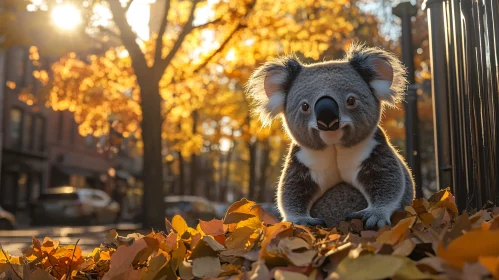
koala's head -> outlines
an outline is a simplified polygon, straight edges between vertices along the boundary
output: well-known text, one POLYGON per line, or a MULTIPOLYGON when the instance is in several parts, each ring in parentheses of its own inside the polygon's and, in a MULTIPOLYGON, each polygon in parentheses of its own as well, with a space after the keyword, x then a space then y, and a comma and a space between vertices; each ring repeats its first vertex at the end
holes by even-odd
POLYGON ((399 60, 391 54, 378 48, 368 48, 361 45, 354 45, 348 51, 345 59, 341 60, 304 65, 295 56, 289 56, 266 63, 254 72, 247 85, 248 92, 257 103, 256 110, 265 126, 282 113, 285 127, 289 135, 300 145, 317 150, 323 149, 329 145, 340 144, 347 146, 353 146, 372 134, 377 126, 384 106, 392 106, 401 101, 407 82, 405 76, 405 69, 399 60))

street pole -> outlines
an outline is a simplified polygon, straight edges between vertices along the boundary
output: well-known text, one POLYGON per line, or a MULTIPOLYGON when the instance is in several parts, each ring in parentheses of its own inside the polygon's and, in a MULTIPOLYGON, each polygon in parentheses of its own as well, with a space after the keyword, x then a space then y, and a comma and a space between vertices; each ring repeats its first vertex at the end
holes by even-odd
MULTIPOLYGON (((4 97, 5 79, 6 73, 5 69, 6 51, 4 48, 0 47, 0 171, 2 167, 3 142, 3 117, 4 97)), ((0 172, 0 183, 1 181, 1 173, 3 172, 0 172)), ((0 45, 1 43, 2 37, 1 39, 0 37, 0 45)))
POLYGON ((409 83, 406 95, 405 112, 406 144, 406 158, 413 175, 416 187, 416 197, 420 198, 423 197, 422 188, 420 158, 419 129, 418 125, 419 121, 418 117, 417 98, 417 94, 414 73, 414 58, 412 40, 412 29, 411 18, 417 14, 417 7, 407 0, 402 0, 392 9, 392 13, 401 19, 402 25, 402 35, 401 39, 402 47, 402 58, 403 62, 407 68, 408 73, 407 78, 409 83))

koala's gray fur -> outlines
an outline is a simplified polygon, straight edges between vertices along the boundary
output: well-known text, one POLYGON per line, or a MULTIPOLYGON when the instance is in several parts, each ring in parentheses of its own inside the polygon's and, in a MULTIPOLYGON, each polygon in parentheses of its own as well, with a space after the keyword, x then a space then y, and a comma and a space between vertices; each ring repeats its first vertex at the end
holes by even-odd
POLYGON ((378 48, 368 48, 361 45, 355 45, 350 48, 345 59, 305 65, 295 57, 289 56, 265 64, 254 72, 247 86, 249 93, 257 103, 256 110, 264 124, 269 124, 275 117, 282 115, 284 128, 293 140, 280 181, 277 193, 278 207, 284 219, 298 224, 334 226, 345 218, 358 218, 363 220, 368 228, 380 227, 389 224, 391 214, 396 210, 400 210, 411 203, 414 193, 412 176, 404 161, 391 145, 382 129, 378 126, 384 105, 393 106, 402 99, 406 83, 405 70, 400 61, 391 54, 378 48), (335 99, 339 107, 339 129, 335 131, 322 131, 318 129, 316 116, 312 108, 318 99, 325 96, 335 99), (353 105, 346 102, 349 97, 354 99, 353 105))

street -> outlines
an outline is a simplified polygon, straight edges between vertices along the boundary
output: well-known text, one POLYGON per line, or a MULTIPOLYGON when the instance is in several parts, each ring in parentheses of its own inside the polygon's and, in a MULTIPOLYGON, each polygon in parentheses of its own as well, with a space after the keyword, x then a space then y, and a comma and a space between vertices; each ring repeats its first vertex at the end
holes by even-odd
POLYGON ((7 252, 13 256, 17 256, 21 255, 23 251, 32 244, 32 238, 33 236, 43 241, 44 237, 49 237, 54 240, 59 240, 61 245, 75 244, 79 240, 78 244, 84 253, 88 252, 99 246, 105 239, 106 234, 113 228, 117 230, 120 235, 126 235, 140 228, 140 224, 126 223, 119 223, 121 224, 116 224, 93 226, 77 226, 73 227, 67 226, 41 227, 34 227, 29 229, 25 229, 5 231, 0 231, 0 244, 5 252, 7 252))

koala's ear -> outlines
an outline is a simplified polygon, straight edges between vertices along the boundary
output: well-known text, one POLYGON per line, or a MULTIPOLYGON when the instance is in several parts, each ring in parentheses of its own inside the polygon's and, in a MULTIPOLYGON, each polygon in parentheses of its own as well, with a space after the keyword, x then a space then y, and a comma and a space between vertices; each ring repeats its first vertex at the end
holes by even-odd
POLYGON ((288 92, 291 87, 293 81, 299 73, 302 67, 302 66, 298 59, 294 56, 286 56, 266 63, 254 71, 247 84, 246 87, 248 94, 254 101, 256 105, 255 111, 259 116, 264 125, 269 125, 275 117, 284 111, 285 100, 288 92))
POLYGON ((390 105, 394 105, 402 100, 403 100, 405 90, 407 85, 406 70, 402 63, 393 54, 378 48, 369 48, 362 45, 352 45, 347 53, 347 59, 353 67, 372 88, 377 98, 385 104, 390 105))

